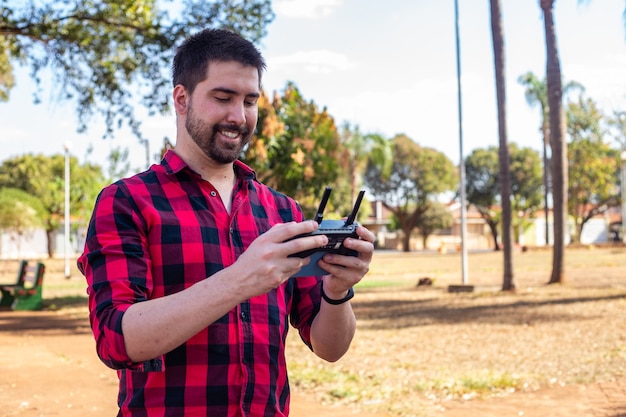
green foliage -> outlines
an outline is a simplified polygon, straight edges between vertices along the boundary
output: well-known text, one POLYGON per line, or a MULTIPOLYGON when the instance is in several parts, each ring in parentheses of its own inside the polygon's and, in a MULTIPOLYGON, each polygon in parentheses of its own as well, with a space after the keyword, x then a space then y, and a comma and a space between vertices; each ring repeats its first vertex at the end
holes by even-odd
MULTIPOLYGON (((59 227, 64 214, 65 184, 65 159, 64 155, 49 156, 29 154, 6 160, 0 165, 0 189, 5 187, 19 189, 36 199, 44 210, 39 212, 39 217, 48 234, 49 239, 48 244, 49 255, 52 256, 54 250, 53 246, 54 242, 50 240, 51 236, 59 227)), ((104 184, 104 179, 100 167, 88 164, 79 165, 76 158, 70 157, 70 203, 71 215, 85 220, 92 208, 97 194, 104 184)))
POLYGON ((596 142, 601 141, 605 133, 602 124, 604 121, 604 116, 603 114, 592 99, 580 97, 577 101, 568 103, 566 113, 567 131, 572 141, 584 140, 588 140, 596 142))
POLYGON ((499 171, 499 163, 498 148, 494 146, 485 149, 481 148, 476 149, 469 155, 465 158, 466 182, 466 197, 468 204, 472 204, 480 214, 490 228, 494 242, 494 248, 499 248, 498 236, 499 234, 498 227, 501 220, 501 210, 496 205, 500 194, 499 171))
POLYGON ((609 126, 611 136, 616 140, 623 150, 626 150, 626 111, 613 111, 612 117, 608 118, 608 128, 609 126))
MULTIPOLYGON (((499 158, 497 147, 493 146, 483 149, 476 149, 465 159, 467 201, 474 206, 489 226, 496 246, 498 248, 498 228, 501 220, 499 158)), ((513 215, 512 222, 515 231, 528 226, 527 218, 532 216, 542 205, 542 178, 540 157, 537 152, 529 148, 518 148, 516 144, 510 142, 509 147, 511 182, 511 203, 513 215)))
POLYGON ((586 100, 581 99, 576 103, 569 103, 567 112, 568 132, 571 137, 571 142, 568 146, 568 192, 569 196, 568 205, 568 213, 574 218, 577 231, 575 238, 579 242, 585 223, 595 216, 606 212, 610 207, 619 205, 620 199, 619 183, 620 163, 620 154, 618 150, 613 148, 603 140, 606 131, 603 126, 606 122, 605 117, 590 98, 586 100))
MULTIPOLYGON (((545 78, 541 79, 533 73, 529 71, 518 78, 518 82, 522 85, 526 87, 525 96, 527 103, 532 107, 539 105, 542 116, 542 125, 547 130, 549 122, 548 124, 549 109, 547 91, 547 84, 545 78)), ((563 85, 563 94, 565 95, 576 92, 582 93, 586 90, 583 85, 575 81, 569 81, 563 85)))
POLYGON ((175 5, 171 0, 67 0, 63 1, 47 0, 25 3, 0 0, 0 99, 8 100, 10 90, 14 86, 13 69, 15 64, 26 65, 31 69, 31 76, 38 86, 37 101, 41 93, 41 76, 45 68, 51 70, 54 84, 58 90, 58 100, 75 100, 79 131, 85 131, 94 112, 102 115, 106 123, 105 136, 110 136, 115 128, 127 123, 137 136, 141 137, 140 124, 135 115, 135 107, 138 101, 147 108, 150 114, 168 112, 170 92, 169 68, 176 44, 191 33, 207 27, 220 27, 233 30, 256 42, 265 35, 265 28, 273 19, 270 0, 217 0, 213 1, 187 0, 175 5))
MULTIPOLYGON (((281 97, 275 97, 272 102, 260 100, 259 123, 256 136, 246 152, 244 160, 256 170, 260 180, 280 191, 292 196, 301 204, 306 216, 310 218, 314 214, 325 186, 329 185, 335 187, 337 180, 345 171, 340 165, 342 148, 334 120, 325 109, 320 110, 313 101, 306 101, 294 83, 288 83, 281 97)), ((334 191, 328 208, 330 213, 335 207, 341 216, 348 214, 336 203, 344 201, 350 206, 349 189, 345 187, 334 191)))
POLYGON ((42 220, 44 213, 44 209, 39 200, 34 197, 25 191, 14 188, 2 187, 0 190, 0 229, 9 231, 21 235, 26 231, 42 225, 42 220))
POLYGON ((128 148, 124 148, 116 147, 118 148, 112 149, 108 157, 109 166, 108 171, 109 182, 113 182, 117 180, 126 176, 131 170, 129 159, 129 152, 128 148))
POLYGON ((454 220, 452 214, 444 204, 434 201, 428 208, 418 221, 417 226, 423 239, 423 248, 427 248, 427 241, 428 237, 438 230, 450 228, 453 224, 454 220))
POLYGON ((341 128, 340 136, 341 142, 343 148, 342 159, 340 163, 342 167, 346 168, 350 183, 352 201, 354 202, 361 186, 361 177, 367 168, 368 162, 381 167, 382 175, 387 178, 390 174, 392 158, 390 142, 379 134, 363 134, 360 130, 359 126, 352 127, 347 121, 341 128))
POLYGON ((405 135, 398 135, 391 141, 392 151, 392 161, 390 175, 385 175, 384 167, 372 161, 368 164, 365 175, 365 183, 374 196, 378 199, 395 215, 404 234, 403 251, 409 251, 409 241, 411 232, 417 227, 422 217, 441 194, 454 190, 456 183, 455 168, 451 161, 442 153, 433 149, 420 146, 405 135))
POLYGON ((480 210, 484 208, 488 209, 497 203, 500 190, 499 179, 498 148, 494 146, 487 148, 477 148, 465 159, 467 200, 480 210))
POLYGON ((538 152, 530 148, 518 148, 515 143, 509 143, 510 160, 511 188, 512 224, 518 241, 520 228, 524 230, 530 226, 531 220, 543 204, 542 199, 543 194, 542 171, 541 161, 538 152))

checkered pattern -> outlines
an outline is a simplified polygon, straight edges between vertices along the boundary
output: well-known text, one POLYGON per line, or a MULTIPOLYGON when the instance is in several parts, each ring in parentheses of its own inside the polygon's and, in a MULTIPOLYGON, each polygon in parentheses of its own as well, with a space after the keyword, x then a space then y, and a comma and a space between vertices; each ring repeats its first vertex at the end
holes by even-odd
POLYGON ((230 216, 225 210, 220 198, 211 185, 200 178, 173 152, 169 150, 161 164, 131 178, 120 181, 104 189, 98 198, 88 231, 85 249, 77 264, 87 278, 91 324, 99 356, 106 365, 118 370, 120 385, 118 402, 121 416, 225 416, 287 416, 289 409, 289 389, 284 351, 289 322, 298 329, 303 340, 310 346, 310 324, 320 305, 319 279, 314 277, 292 279, 272 292, 246 301, 179 347, 163 356, 143 363, 134 363, 128 358, 121 329, 121 319, 127 308, 134 303, 176 293, 230 265, 242 254, 255 238, 277 223, 302 220, 302 214, 294 201, 257 182, 251 169, 237 160, 235 165, 238 181, 230 216))

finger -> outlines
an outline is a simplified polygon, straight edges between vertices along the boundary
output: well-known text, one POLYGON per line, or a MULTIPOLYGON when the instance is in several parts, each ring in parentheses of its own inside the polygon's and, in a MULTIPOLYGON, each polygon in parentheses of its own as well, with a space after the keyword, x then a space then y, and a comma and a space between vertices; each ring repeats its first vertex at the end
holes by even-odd
POLYGON ((359 226, 356 231, 360 238, 369 242, 374 242, 375 240, 375 236, 373 232, 372 232, 368 229, 362 226, 359 226))
MULTIPOLYGON (((297 254, 303 252, 310 252, 315 250, 327 244, 328 240, 327 236, 322 234, 318 234, 309 236, 301 237, 285 242, 281 245, 288 255, 297 254)), ((310 256, 308 253, 306 256, 310 256)))
POLYGON ((374 246, 372 242, 362 239, 358 239, 348 238, 344 240, 343 245, 347 248, 356 251, 358 254, 358 258, 365 260, 371 260, 372 256, 373 256, 374 246))
POLYGON ((280 243, 296 237, 299 235, 311 233, 320 226, 314 221, 304 221, 302 222, 292 222, 276 224, 271 228, 264 235, 273 242, 280 243))
POLYGON ((285 264, 287 267, 285 273, 287 277, 291 277, 297 273, 305 266, 309 264, 311 259, 310 257, 301 258, 297 257, 291 257, 293 258, 288 258, 285 264))
POLYGON ((319 265, 331 275, 335 278, 342 282, 342 286, 346 286, 349 287, 354 285, 360 281, 367 271, 367 270, 362 267, 362 261, 360 261, 355 257, 346 257, 333 254, 332 259, 329 263, 326 256, 319 261, 319 265))

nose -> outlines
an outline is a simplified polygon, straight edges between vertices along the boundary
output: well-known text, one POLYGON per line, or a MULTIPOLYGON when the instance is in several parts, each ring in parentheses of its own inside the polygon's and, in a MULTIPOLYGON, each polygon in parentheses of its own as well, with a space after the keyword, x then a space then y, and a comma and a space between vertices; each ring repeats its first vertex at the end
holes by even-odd
POLYGON ((246 121, 246 114, 244 102, 234 101, 229 107, 227 117, 227 123, 233 123, 239 125, 243 125, 246 121))

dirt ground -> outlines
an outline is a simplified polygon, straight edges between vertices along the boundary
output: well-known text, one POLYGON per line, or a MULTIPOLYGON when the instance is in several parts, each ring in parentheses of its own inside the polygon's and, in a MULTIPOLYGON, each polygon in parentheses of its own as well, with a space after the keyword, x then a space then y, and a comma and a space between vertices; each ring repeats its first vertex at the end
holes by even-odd
MULTIPOLYGON (((51 416, 75 417, 116 415, 115 398, 117 394, 117 380, 114 373, 99 362, 94 356, 94 346, 84 309, 70 309, 57 312, 0 312, 0 405, 0 416, 46 417, 51 416)), ((626 417, 626 378, 610 382, 559 387, 486 400, 448 402, 440 408, 438 415, 445 417, 464 417, 471 416, 494 417, 514 416, 539 417, 569 417, 573 416, 614 417, 626 417)), ((322 416, 327 417, 385 417, 382 413, 374 414, 343 406, 322 405, 314 396, 296 390, 293 394, 291 416, 296 417, 322 416)))
MULTIPOLYGON (((535 366, 553 368, 559 380, 492 395, 443 395, 424 390, 424 397, 429 400, 428 411, 412 405, 416 391, 407 390, 399 396, 390 396, 385 400, 399 403, 376 407, 367 407, 368 400, 327 402, 321 388, 292 383, 292 417, 326 416, 331 417, 384 417, 403 416, 456 417, 475 416, 480 417, 529 416, 626 417, 626 334, 622 333, 626 315, 626 253, 622 250, 598 261, 609 270, 595 264, 594 269, 603 279, 593 279, 593 290, 580 290, 589 274, 577 264, 570 265, 569 286, 543 290, 540 286, 543 279, 531 266, 521 265, 518 283, 518 293, 509 295, 450 295, 444 287, 458 279, 458 274, 448 275, 445 264, 457 262, 456 258, 442 256, 431 259, 419 258, 420 263, 434 262, 439 267, 427 266, 436 285, 427 289, 399 287, 403 290, 358 288, 353 304, 360 325, 351 354, 337 369, 356 374, 352 369, 375 360, 383 369, 389 356, 394 358, 398 379, 416 379, 400 365, 405 351, 410 353, 412 360, 424 365, 420 372, 429 377, 428 363, 437 363, 437 373, 445 367, 462 368, 469 363, 483 368, 484 356, 492 356, 487 363, 495 369, 503 365, 495 361, 488 345, 494 340, 500 356, 518 342, 512 335, 556 324, 540 334, 553 339, 563 336, 556 346, 577 351, 583 362, 571 363, 570 356, 561 353, 550 361, 535 366), (403 329, 402 348, 395 344, 391 352, 382 346, 394 344, 398 329, 403 329), (418 350, 432 340, 432 350, 426 360, 418 350), (559 333, 556 325, 568 333, 582 332, 579 338, 571 339, 559 333), (568 314, 575 315, 576 330, 569 330, 564 323, 570 321, 568 314), (597 357, 586 351, 588 342, 591 350, 599 350, 597 357), (409 322, 397 322, 405 316, 411 318, 409 322), (410 328, 417 328, 421 333, 411 333, 410 328), (568 377, 569 368, 577 370, 568 377), (507 310, 514 307, 515 317, 507 310), (514 326, 511 333, 505 326, 514 326)), ((18 416, 37 417, 59 416, 72 417, 116 415, 117 380, 114 372, 102 365, 96 357, 83 299, 75 294, 83 292, 84 282, 75 270, 70 281, 62 277, 63 265, 56 263, 48 267, 45 310, 38 312, 0 311, 0 417, 18 416)), ((372 268, 370 281, 390 279, 416 282, 422 275, 411 266, 406 273, 398 266, 406 256, 394 255, 372 268)), ((472 280, 480 285, 492 285, 498 282, 498 267, 488 267, 472 280)), ((486 256, 475 262, 488 266, 495 258, 486 256)), ((0 277, 6 277, 13 265, 4 265, 0 270, 0 277)), ((372 385, 376 389, 393 384, 390 379, 372 385)), ((590 252, 577 252, 574 261, 587 257, 590 252)), ((523 337, 536 339, 538 333, 530 333, 523 337)), ((538 343, 554 348, 547 339, 538 343)), ((597 260, 601 252, 593 252, 592 257, 597 260)))

